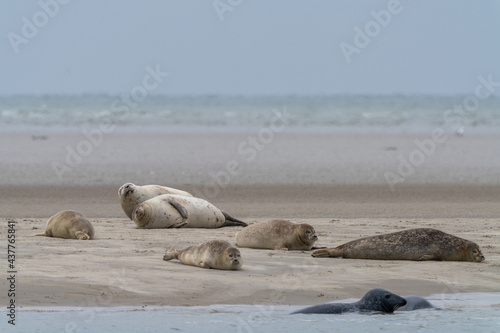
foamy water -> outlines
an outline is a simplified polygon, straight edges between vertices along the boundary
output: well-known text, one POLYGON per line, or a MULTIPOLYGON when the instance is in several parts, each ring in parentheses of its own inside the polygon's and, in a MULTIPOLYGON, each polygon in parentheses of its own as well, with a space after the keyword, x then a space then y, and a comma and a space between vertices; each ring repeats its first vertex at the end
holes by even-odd
POLYGON ((268 126, 277 113, 286 116, 286 129, 290 131, 334 132, 394 132, 398 133, 417 132, 429 132, 438 126, 449 132, 499 133, 500 129, 500 98, 493 96, 479 102, 472 107, 467 104, 471 100, 466 96, 371 96, 367 95, 351 96, 338 95, 334 96, 291 96, 245 97, 203 96, 192 97, 150 96, 138 103, 123 96, 95 95, 65 96, 20 96, 0 96, 0 131, 44 130, 49 131, 70 131, 96 127, 103 121, 108 121, 114 125, 116 131, 161 131, 165 132, 186 131, 254 131, 268 126))
MULTIPOLYGON (((288 315, 303 306, 263 305, 216 305, 200 307, 132 307, 88 308, 54 307, 25 307, 17 311, 16 332, 333 332, 374 332, 378 331, 393 332, 500 332, 500 293, 466 293, 464 294, 442 294, 432 295, 426 298, 442 310, 429 309, 405 312, 397 312, 391 315, 369 314, 315 315, 288 315)), ((1 327, 7 327, 5 320, 1 327)), ((343 302, 356 301, 352 299, 343 302)))

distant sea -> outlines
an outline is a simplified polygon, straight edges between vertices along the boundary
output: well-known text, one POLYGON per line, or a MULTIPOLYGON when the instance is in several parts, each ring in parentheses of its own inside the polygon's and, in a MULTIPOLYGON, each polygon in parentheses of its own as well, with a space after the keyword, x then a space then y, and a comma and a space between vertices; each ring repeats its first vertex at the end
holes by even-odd
POLYGON ((177 132, 251 132, 271 125, 275 116, 286 115, 286 131, 323 133, 342 132, 427 133, 438 127, 448 132, 460 135, 470 133, 500 133, 500 97, 493 96, 482 100, 469 96, 414 96, 392 95, 377 96, 369 95, 292 96, 220 96, 216 95, 182 96, 151 95, 139 100, 126 95, 89 94, 85 95, 22 95, 0 96, 0 131, 73 131, 97 126, 102 122, 115 125, 114 130, 119 132, 142 131, 177 132))

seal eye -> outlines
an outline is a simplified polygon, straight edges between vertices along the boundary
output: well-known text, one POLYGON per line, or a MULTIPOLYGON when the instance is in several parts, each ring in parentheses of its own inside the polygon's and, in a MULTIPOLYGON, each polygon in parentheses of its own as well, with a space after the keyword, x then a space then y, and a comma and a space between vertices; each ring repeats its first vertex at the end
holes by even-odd
POLYGON ((385 299, 389 299, 391 296, 390 295, 386 295, 385 298, 385 299))
POLYGON ((472 252, 474 255, 478 253, 477 250, 472 250, 472 252))
POLYGON ((310 234, 312 232, 309 230, 310 229, 306 230, 306 234, 310 234))
POLYGON ((229 257, 232 258, 234 256, 231 254, 229 254, 229 257))

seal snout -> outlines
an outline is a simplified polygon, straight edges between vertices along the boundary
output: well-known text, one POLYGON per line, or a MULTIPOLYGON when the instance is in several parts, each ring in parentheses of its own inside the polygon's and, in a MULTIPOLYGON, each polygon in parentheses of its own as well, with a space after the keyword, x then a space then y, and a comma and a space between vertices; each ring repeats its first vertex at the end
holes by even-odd
POLYGON ((407 303, 406 299, 402 298, 401 299, 401 300, 398 305, 397 303, 394 307, 393 311, 395 311, 400 308, 406 305, 407 303))
POLYGON ((474 255, 473 256, 473 260, 476 262, 483 262, 485 259, 484 255, 480 252, 474 255))
POLYGON ((119 190, 119 194, 122 196, 126 196, 125 197, 129 195, 129 193, 133 193, 134 191, 134 184, 130 183, 128 183, 123 185, 122 185, 119 190))

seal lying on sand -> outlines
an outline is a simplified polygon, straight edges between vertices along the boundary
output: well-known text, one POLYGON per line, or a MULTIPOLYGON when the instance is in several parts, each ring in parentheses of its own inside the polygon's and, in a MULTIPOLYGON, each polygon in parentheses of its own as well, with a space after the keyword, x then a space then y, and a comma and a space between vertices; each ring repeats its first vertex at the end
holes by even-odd
POLYGON ((92 225, 88 219, 83 215, 75 211, 62 211, 50 217, 47 223, 45 231, 43 233, 32 235, 35 236, 42 236, 83 240, 89 240, 93 238, 95 233, 92 225))
POLYGON ((192 197, 191 193, 173 188, 156 185, 147 185, 141 186, 130 183, 125 183, 127 184, 122 185, 118 191, 118 195, 120 199, 121 206, 126 215, 132 220, 132 213, 134 209, 138 204, 162 194, 173 194, 192 197))
POLYGON ((247 224, 233 217, 222 211, 204 199, 177 195, 164 194, 145 201, 137 205, 132 214, 132 219, 139 228, 178 228, 182 227, 189 228, 216 228, 228 226, 247 226, 247 224))
POLYGON ((482 262, 484 257, 478 245, 473 242, 454 236, 432 228, 419 228, 364 238, 349 242, 334 248, 319 249, 312 252, 312 257, 338 257, 358 259, 399 260, 433 260, 456 261, 467 261, 482 262))
POLYGON ((361 312, 372 311, 388 313, 392 313, 399 308, 405 305, 408 302, 403 298, 386 290, 377 288, 369 291, 365 294, 361 300, 353 303, 331 303, 316 305, 291 313, 294 314, 340 314, 350 312, 361 312))
POLYGON ((192 246, 182 250, 166 249, 163 259, 167 261, 174 259, 180 260, 183 264, 197 266, 204 268, 209 268, 225 270, 237 270, 241 268, 242 264, 240 251, 234 247, 227 241, 213 240, 197 246, 192 246))
POLYGON ((314 228, 308 224, 297 224, 284 220, 273 220, 269 221, 256 223, 251 225, 236 234, 236 245, 240 247, 256 248, 260 249, 305 250, 310 250, 317 239, 314 228))
POLYGON ((410 311, 422 309, 435 308, 428 300, 422 297, 413 295, 409 295, 411 296, 403 296, 406 301, 407 301, 406 305, 398 309, 398 311, 410 311))

